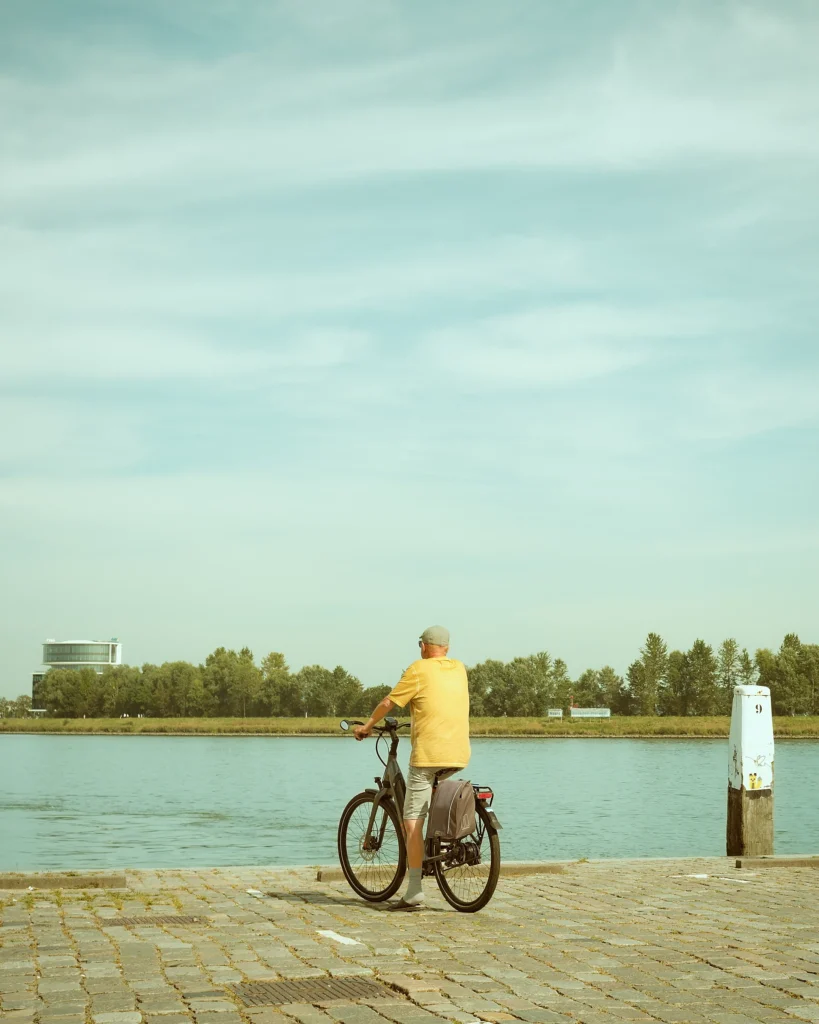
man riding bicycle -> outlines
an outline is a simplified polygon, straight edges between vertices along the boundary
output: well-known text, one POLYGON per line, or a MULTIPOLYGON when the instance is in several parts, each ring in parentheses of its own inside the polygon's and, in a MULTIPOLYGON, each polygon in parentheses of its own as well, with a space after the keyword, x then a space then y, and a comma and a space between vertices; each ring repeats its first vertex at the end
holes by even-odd
POLYGON ((423 905, 422 870, 424 851, 423 824, 428 811, 435 777, 442 778, 466 767, 470 758, 469 727, 469 699, 467 673, 462 662, 448 657, 450 638, 448 630, 441 626, 432 626, 425 630, 419 639, 421 657, 408 667, 392 691, 374 710, 366 725, 354 727, 355 738, 362 741, 396 705, 402 708, 409 705, 412 720, 411 735, 412 749, 404 810, 409 879, 404 896, 391 910, 417 910, 423 905))

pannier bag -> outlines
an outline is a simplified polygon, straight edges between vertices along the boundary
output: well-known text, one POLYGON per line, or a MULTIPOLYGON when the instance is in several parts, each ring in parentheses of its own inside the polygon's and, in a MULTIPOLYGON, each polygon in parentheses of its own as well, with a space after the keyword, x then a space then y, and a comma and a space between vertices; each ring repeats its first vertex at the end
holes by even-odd
POLYGON ((446 841, 456 841, 474 832, 476 828, 475 797, 471 782, 459 779, 441 781, 435 789, 429 814, 429 821, 427 829, 427 836, 446 841))

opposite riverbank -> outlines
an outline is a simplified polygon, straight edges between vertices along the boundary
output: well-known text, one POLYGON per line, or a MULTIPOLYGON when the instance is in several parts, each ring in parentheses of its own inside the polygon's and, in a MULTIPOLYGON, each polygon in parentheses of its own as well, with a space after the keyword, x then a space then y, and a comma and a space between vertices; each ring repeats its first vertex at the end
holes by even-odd
MULTIPOLYGON (((49 718, 25 719, 0 719, 0 733, 103 735, 181 735, 310 736, 346 736, 339 729, 337 717, 329 718, 192 718, 65 719, 49 718)), ((717 738, 729 736, 730 717, 642 717, 634 716, 605 719, 475 718, 470 721, 471 736, 478 737, 562 738, 569 737, 610 738, 717 738)), ((819 716, 807 717, 774 717, 775 738, 819 738, 819 716)))

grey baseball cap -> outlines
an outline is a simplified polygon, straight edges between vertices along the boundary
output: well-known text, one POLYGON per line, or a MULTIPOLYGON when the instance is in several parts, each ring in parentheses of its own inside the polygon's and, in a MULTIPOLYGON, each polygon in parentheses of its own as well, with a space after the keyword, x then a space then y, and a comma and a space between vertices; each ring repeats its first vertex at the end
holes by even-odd
POLYGON ((438 625, 433 625, 424 630, 419 639, 424 643, 434 646, 448 647, 450 643, 450 636, 449 632, 445 627, 438 625))

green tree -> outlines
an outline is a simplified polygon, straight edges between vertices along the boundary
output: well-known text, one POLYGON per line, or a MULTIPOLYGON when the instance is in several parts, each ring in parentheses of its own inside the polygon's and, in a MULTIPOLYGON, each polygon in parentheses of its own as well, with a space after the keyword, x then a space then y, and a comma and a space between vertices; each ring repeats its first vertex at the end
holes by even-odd
POLYGON ((506 668, 506 680, 507 714, 525 717, 544 716, 555 694, 555 666, 548 652, 540 652, 533 655, 515 658, 506 668))
POLYGON ((219 647, 207 657, 202 675, 205 706, 210 714, 225 716, 240 715, 244 717, 259 695, 261 689, 262 679, 261 673, 254 663, 252 653, 246 646, 238 654, 234 651, 219 647))
POLYGON ((648 634, 644 645, 641 649, 642 672, 635 676, 634 681, 629 680, 637 705, 637 713, 641 715, 652 716, 658 713, 663 698, 661 692, 666 683, 668 660, 667 646, 658 634, 652 632, 648 634))
POLYGON ((677 649, 669 653, 666 674, 666 683, 661 693, 660 714, 672 716, 683 716, 689 714, 694 702, 691 690, 691 681, 688 669, 686 655, 677 649))
POLYGON ((112 666, 104 671, 101 678, 103 690, 103 715, 119 717, 124 714, 131 716, 146 712, 146 683, 141 669, 136 666, 112 666))
POLYGON ((245 646, 239 653, 234 673, 231 700, 231 712, 235 714, 241 713, 242 718, 247 717, 248 708, 252 709, 260 694, 262 685, 262 673, 254 662, 252 652, 245 646))
POLYGON ((803 670, 810 693, 810 713, 814 715, 819 714, 819 645, 811 644, 802 644, 802 658, 803 670))
POLYGON ((568 709, 573 686, 573 682, 569 674, 567 666, 563 659, 555 658, 551 673, 551 690, 545 710, 549 707, 568 709))
POLYGON ((321 666, 313 665, 302 668, 295 677, 303 697, 305 710, 308 716, 331 716, 355 713, 354 709, 359 706, 363 691, 360 681, 340 666, 331 671, 321 666))
POLYGON ((92 669, 53 669, 47 673, 43 679, 41 693, 44 707, 51 713, 59 717, 73 718, 94 717, 99 714, 102 704, 102 691, 97 673, 92 669))
POLYGON ((603 706, 604 694, 599 672, 593 669, 587 669, 575 680, 573 688, 573 697, 575 706, 582 707, 598 707, 603 706))
POLYGON ((352 715, 356 713, 356 709, 360 704, 363 692, 363 688, 359 679, 340 666, 336 666, 332 673, 332 699, 329 714, 334 715, 352 715))
POLYGON ((628 711, 623 713, 640 716, 645 688, 645 666, 639 659, 631 663, 627 671, 626 682, 628 697, 627 707, 628 711))
POLYGON ((147 664, 143 666, 140 691, 139 712, 152 717, 162 718, 169 717, 172 711, 172 696, 170 686, 170 678, 166 665, 159 666, 147 664))
POLYGON ((800 639, 796 634, 786 634, 775 660, 772 691, 772 701, 774 713, 787 715, 808 714, 812 709, 811 681, 806 673, 807 664, 800 639))
POLYGON ((553 662, 548 652, 540 652, 532 655, 516 658, 507 663, 491 659, 477 665, 468 670, 470 693, 470 712, 472 716, 542 716, 554 700, 558 679, 565 670, 565 663, 553 662))
POLYGON ((73 702, 71 702, 69 714, 70 692, 69 682, 71 670, 50 669, 44 676, 39 686, 40 706, 45 708, 49 714, 61 717, 73 717, 73 702))
POLYGON ((145 663, 142 667, 131 694, 131 706, 130 715, 148 715, 155 714, 158 701, 162 699, 161 695, 157 697, 154 687, 159 666, 145 663))
MULTIPOLYGON (((363 689, 359 697, 357 706, 351 709, 351 713, 360 716, 369 716, 378 704, 388 696, 392 689, 391 685, 383 684, 363 689)), ((395 709, 394 714, 407 714, 408 712, 401 709, 395 709)))
MULTIPOLYGON (((778 659, 776 654, 768 648, 760 648, 755 651, 754 666, 758 685, 770 688, 773 695, 777 682, 778 659)), ((775 703, 772 699, 772 710, 776 715, 775 703)))
POLYGON ((197 717, 202 715, 205 709, 206 700, 201 668, 184 661, 175 661, 161 666, 166 670, 171 698, 171 708, 173 714, 183 717, 197 717))
POLYGON ((306 701, 302 683, 302 677, 298 674, 289 674, 277 683, 276 693, 278 704, 278 709, 274 714, 279 717, 302 717, 305 713, 306 701))
POLYGON ((693 706, 690 713, 701 715, 713 715, 719 713, 720 703, 720 693, 718 687, 718 663, 711 646, 698 638, 686 656, 686 668, 691 680, 690 685, 693 698, 693 706))
POLYGON ((232 702, 233 686, 233 681, 237 658, 235 651, 230 651, 223 647, 219 647, 206 657, 203 673, 203 683, 208 700, 209 714, 217 716, 226 715, 232 702))
POLYGON ((739 675, 740 685, 754 686, 758 680, 758 671, 756 666, 747 649, 743 649, 740 655, 739 662, 739 675))
POLYGON ((101 694, 100 712, 103 717, 118 717, 124 712, 126 704, 126 697, 124 684, 124 674, 130 670, 125 666, 114 666, 106 665, 102 673, 99 682, 101 694))
MULTIPOLYGON (((468 669, 468 673, 470 700, 470 716, 475 717, 491 716, 495 713, 490 708, 496 707, 496 698, 492 698, 491 694, 496 681, 501 680, 504 669, 503 663, 495 660, 487 660, 468 669)), ((502 710, 499 714, 503 714, 502 710)))
POLYGON ((30 716, 32 704, 31 696, 27 694, 23 694, 13 700, 4 698, 0 698, 0 718, 4 717, 9 718, 26 718, 30 716))
POLYGON ((508 708, 513 705, 514 699, 510 684, 510 677, 505 663, 493 659, 489 659, 469 671, 476 682, 483 680, 485 684, 483 699, 483 711, 485 715, 492 717, 501 717, 509 714, 508 708))
POLYGON ((604 666, 598 673, 598 682, 603 695, 603 706, 610 708, 612 715, 625 715, 630 714, 630 695, 624 679, 610 666, 604 666))
POLYGON ((717 691, 716 714, 727 715, 731 713, 734 687, 740 684, 742 676, 742 657, 737 640, 730 638, 723 641, 719 649, 717 657, 717 691))
POLYGON ((332 674, 330 670, 320 665, 310 665, 302 667, 294 676, 302 695, 305 715, 311 717, 322 717, 330 714, 332 698, 332 674))
POLYGON ((716 714, 719 700, 717 677, 718 664, 712 648, 699 638, 688 652, 672 651, 667 660, 665 685, 661 691, 660 714, 682 716, 716 714))
POLYGON ((271 716, 279 716, 288 714, 288 710, 283 710, 285 704, 288 708, 292 702, 292 687, 290 669, 282 653, 273 651, 266 655, 261 664, 262 679, 259 698, 260 709, 263 714, 271 716))

